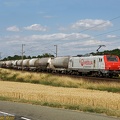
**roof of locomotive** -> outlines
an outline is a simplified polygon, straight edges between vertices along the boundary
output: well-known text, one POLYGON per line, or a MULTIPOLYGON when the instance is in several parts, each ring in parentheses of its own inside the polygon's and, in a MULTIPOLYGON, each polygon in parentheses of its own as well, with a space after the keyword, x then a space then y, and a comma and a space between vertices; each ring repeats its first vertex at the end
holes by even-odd
POLYGON ((98 55, 88 54, 84 54, 86 55, 82 55, 72 56, 75 57, 87 57, 94 56, 92 57, 98 56, 96 57, 100 56, 98 57, 105 56, 118 56, 116 55, 106 54, 102 55, 98 55))

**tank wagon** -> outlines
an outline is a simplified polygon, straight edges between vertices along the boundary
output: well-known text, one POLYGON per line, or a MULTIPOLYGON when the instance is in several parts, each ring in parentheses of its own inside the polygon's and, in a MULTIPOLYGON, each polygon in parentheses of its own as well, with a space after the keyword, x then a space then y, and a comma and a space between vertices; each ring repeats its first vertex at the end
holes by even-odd
POLYGON ((40 59, 36 61, 37 70, 40 71, 46 71, 50 72, 52 67, 51 66, 51 59, 53 58, 40 58, 40 59))
POLYGON ((71 57, 67 56, 65 57, 56 57, 52 59, 51 58, 51 62, 52 70, 55 72, 60 72, 58 73, 62 72, 60 73, 66 73, 68 69, 69 58, 71 57))
POLYGON ((17 62, 19 60, 15 60, 11 63, 14 65, 11 66, 15 69, 18 69, 17 62))
POLYGON ((3 67, 5 67, 5 62, 4 61, 0 61, 0 65, 1 69, 3 67))
POLYGON ((29 70, 34 71, 36 71, 37 67, 37 61, 40 59, 38 58, 32 58, 34 59, 30 59, 29 62, 29 70))
POLYGON ((17 69, 22 69, 22 64, 23 60, 18 60, 16 63, 17 69))
POLYGON ((29 70, 29 63, 30 59, 24 59, 23 62, 23 69, 25 70, 29 70))
POLYGON ((0 61, 0 67, 2 67, 2 61, 0 61))
POLYGON ((12 64, 13 66, 12 62, 14 61, 9 60, 11 61, 5 61, 5 64, 6 68, 12 68, 12 64))

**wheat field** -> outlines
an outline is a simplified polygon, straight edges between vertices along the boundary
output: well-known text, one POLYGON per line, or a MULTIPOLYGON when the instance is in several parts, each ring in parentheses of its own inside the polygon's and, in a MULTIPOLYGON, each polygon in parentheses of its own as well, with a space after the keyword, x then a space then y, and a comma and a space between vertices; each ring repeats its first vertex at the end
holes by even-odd
POLYGON ((70 88, 58 87, 48 86, 37 84, 26 83, 12 82, 0 81, 0 96, 2 97, 6 97, 11 98, 17 100, 25 100, 29 102, 31 101, 35 101, 41 103, 48 103, 59 104, 62 106, 70 105, 75 106, 87 106, 91 107, 104 109, 109 111, 114 111, 115 115, 120 117, 120 94, 118 93, 112 93, 103 91, 91 90, 84 89, 80 88, 70 88))
POLYGON ((24 71, 24 72, 12 70, 6 69, 1 69, 0 67, 0 79, 5 81, 9 81, 22 82, 31 83, 47 85, 59 87, 63 87, 76 88, 80 88, 96 90, 107 91, 111 92, 120 93, 120 84, 116 82, 107 82, 103 81, 99 82, 93 82, 89 80, 87 80, 80 78, 73 78, 65 76, 58 76, 46 73, 47 74, 43 73, 33 73, 24 71))

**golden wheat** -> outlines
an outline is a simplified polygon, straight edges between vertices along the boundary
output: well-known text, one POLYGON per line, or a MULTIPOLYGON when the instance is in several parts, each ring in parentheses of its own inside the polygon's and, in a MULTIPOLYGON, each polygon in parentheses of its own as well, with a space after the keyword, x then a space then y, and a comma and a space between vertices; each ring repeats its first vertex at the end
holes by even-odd
POLYGON ((59 103, 63 105, 81 105, 98 107, 110 109, 115 110, 120 110, 120 94, 118 93, 111 93, 100 91, 93 90, 89 90, 77 88, 68 88, 58 87, 60 88, 55 87, 40 85, 33 84, 27 83, 20 83, 10 82, 0 81, 0 96, 13 98, 18 99, 22 99, 31 101, 35 101, 53 103, 59 103))
POLYGON ((16 71, 12 70, 0 69, 0 79, 16 81, 18 81, 31 82, 29 83, 10 82, 0 81, 0 97, 6 97, 18 100, 22 100, 33 101, 41 103, 50 103, 59 104, 64 107, 64 106, 68 105, 73 106, 90 106, 88 107, 93 108, 91 107, 104 109, 108 110, 113 111, 116 113, 113 115, 116 115, 120 117, 120 92, 119 94, 120 88, 120 84, 118 83, 113 82, 107 83, 109 82, 103 82, 95 83, 81 79, 78 79, 74 80, 74 79, 69 77, 53 76, 49 74, 39 73, 33 73, 16 71), (118 89, 117 93, 112 93, 108 92, 98 91, 96 91, 102 88, 104 90, 108 91, 105 89, 118 89), (45 82, 47 81, 47 85, 51 85, 51 86, 47 86, 36 84, 29 84, 35 82, 33 81, 37 81, 37 83, 46 84, 45 82), (91 89, 97 89, 95 90, 87 90, 88 88, 91 89), (72 88, 63 88, 67 86, 72 88), (58 85, 59 87, 52 87, 52 86, 56 86, 58 85), (59 86, 64 86, 62 87, 59 86))

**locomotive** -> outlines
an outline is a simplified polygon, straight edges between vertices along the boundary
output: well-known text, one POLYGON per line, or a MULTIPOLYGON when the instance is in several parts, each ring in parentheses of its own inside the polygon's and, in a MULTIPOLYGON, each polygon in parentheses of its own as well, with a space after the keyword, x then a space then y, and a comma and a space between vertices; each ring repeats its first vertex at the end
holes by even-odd
POLYGON ((99 77, 105 76, 107 77, 118 76, 120 72, 120 61, 118 56, 112 55, 104 55, 100 56, 94 56, 78 57, 71 57, 69 61, 69 68, 70 70, 79 72, 79 74, 85 74, 95 76, 101 76, 99 77))
POLYGON ((9 68, 20 69, 34 71, 44 71, 58 73, 70 74, 81 75, 87 75, 99 77, 118 77, 120 72, 120 60, 118 56, 114 55, 100 55, 92 56, 94 55, 90 55, 88 56, 71 56, 57 57, 41 58, 37 58, 21 60, 3 61, 0 62, 0 66, 5 68, 9 68))

